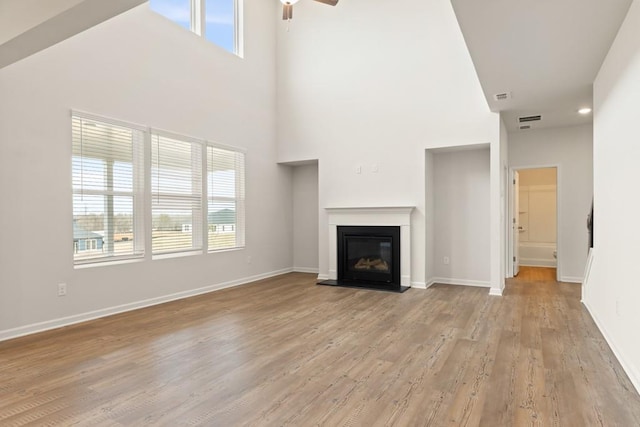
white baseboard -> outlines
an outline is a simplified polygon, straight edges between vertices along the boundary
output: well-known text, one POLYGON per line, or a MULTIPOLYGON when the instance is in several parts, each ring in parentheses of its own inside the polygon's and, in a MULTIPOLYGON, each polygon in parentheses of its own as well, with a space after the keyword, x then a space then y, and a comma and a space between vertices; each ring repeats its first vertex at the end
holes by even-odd
POLYGON ((15 338, 92 320, 112 315, 186 298, 246 284, 260 280, 292 272, 293 268, 286 268, 280 270, 269 272, 195 289, 130 303, 52 320, 0 331, 0 342, 15 338))
POLYGON ((305 273, 309 273, 318 274, 319 270, 318 268, 298 267, 293 267, 292 271, 295 272, 305 273))
POLYGON ((557 261, 554 259, 545 259, 525 258, 520 258, 520 266, 533 267, 548 267, 557 268, 557 261))
POLYGON ((427 286, 425 282, 411 282, 411 286, 412 288, 421 289, 427 289, 427 286))
POLYGON ((317 279, 318 281, 322 281, 329 280, 329 275, 327 274, 318 274, 317 279))
POLYGON ((611 349, 635 388, 637 393, 640 393, 640 372, 631 364, 625 359, 613 340, 612 341, 611 336, 590 307, 584 300, 583 303, 589 313, 611 349))
POLYGON ((499 288, 492 288, 494 287, 490 288, 489 295, 492 296, 503 296, 503 289, 499 288))
POLYGON ((430 279, 428 283, 428 287, 435 283, 453 285, 470 286, 479 287, 486 287, 488 288, 492 286, 489 281, 481 281, 465 279, 446 278, 440 277, 435 277, 430 279))
POLYGON ((562 282, 577 283, 581 283, 583 282, 583 278, 582 277, 562 276, 560 278, 561 283, 562 282))
POLYGON ((591 269, 593 262, 595 254, 594 248, 590 248, 588 254, 587 262, 585 266, 584 277, 582 284, 582 290, 581 294, 583 303, 587 298, 587 285, 590 279, 591 269))

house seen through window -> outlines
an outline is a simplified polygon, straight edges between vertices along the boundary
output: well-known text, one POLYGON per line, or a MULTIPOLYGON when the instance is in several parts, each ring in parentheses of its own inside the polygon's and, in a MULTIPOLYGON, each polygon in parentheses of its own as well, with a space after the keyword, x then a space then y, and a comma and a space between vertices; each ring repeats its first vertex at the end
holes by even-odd
POLYGON ((164 16, 179 25, 205 38, 211 42, 241 57, 240 34, 240 0, 150 0, 150 6, 152 10, 164 16))

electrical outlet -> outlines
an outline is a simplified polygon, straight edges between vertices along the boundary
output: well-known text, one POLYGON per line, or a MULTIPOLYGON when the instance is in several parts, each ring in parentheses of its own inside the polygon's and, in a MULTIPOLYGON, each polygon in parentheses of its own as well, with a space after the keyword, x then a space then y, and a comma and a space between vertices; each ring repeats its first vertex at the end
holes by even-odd
POLYGON ((361 174, 362 173, 362 169, 361 166, 357 166, 355 169, 355 173, 357 174, 361 174))
POLYGON ((58 285, 58 296, 66 296, 67 294, 67 287, 66 283, 61 283, 59 284, 58 285))
POLYGON ((445 265, 449 265, 450 263, 450 258, 447 256, 446 255, 443 259, 443 264, 445 265))
POLYGON ((373 173, 377 173, 379 172, 379 168, 378 164, 373 164, 372 167, 372 171, 373 173))

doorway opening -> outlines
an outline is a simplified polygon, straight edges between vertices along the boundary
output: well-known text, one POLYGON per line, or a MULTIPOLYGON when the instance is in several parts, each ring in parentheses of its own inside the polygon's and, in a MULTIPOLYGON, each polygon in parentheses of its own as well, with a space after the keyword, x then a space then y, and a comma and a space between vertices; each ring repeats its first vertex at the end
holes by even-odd
POLYGON ((557 281, 559 264, 558 249, 558 180, 557 166, 549 167, 521 168, 513 170, 513 181, 511 215, 512 228, 510 241, 512 266, 512 278, 520 273, 521 267, 525 267, 528 274, 535 268, 545 269, 546 275, 553 274, 557 281))

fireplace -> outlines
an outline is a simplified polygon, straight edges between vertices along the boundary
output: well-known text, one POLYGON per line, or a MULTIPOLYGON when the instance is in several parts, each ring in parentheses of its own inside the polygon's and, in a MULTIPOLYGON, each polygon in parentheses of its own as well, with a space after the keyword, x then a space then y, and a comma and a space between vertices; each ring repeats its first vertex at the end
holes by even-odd
MULTIPOLYGON (((319 272, 318 279, 320 284, 330 285, 367 287, 402 292, 411 286, 412 271, 411 266, 411 216, 414 206, 382 206, 378 207, 325 207, 328 219, 328 263, 328 270, 319 272), (355 229, 364 229, 374 230, 373 236, 381 236, 380 232, 389 229, 400 230, 395 239, 391 238, 392 249, 391 253, 394 257, 390 264, 391 278, 387 277, 383 279, 377 275, 374 279, 366 273, 378 273, 387 269, 377 258, 385 259, 385 255, 388 251, 386 242, 378 242, 377 247, 373 249, 363 250, 365 259, 355 268, 360 256, 350 268, 349 263, 341 265, 342 253, 345 249, 338 232, 338 227, 342 230, 355 229), (349 271, 357 277, 343 277, 342 271, 349 271), (371 257, 382 251, 383 256, 371 257)), ((350 251, 362 249, 366 241, 361 239, 352 241, 356 244, 350 251)), ((388 239, 389 235, 381 235, 388 239)), ((372 237, 365 234, 365 238, 372 237)))
POLYGON ((362 287, 400 292, 407 288, 401 286, 400 265, 400 226, 337 226, 337 251, 338 271, 337 280, 321 284, 362 287))

